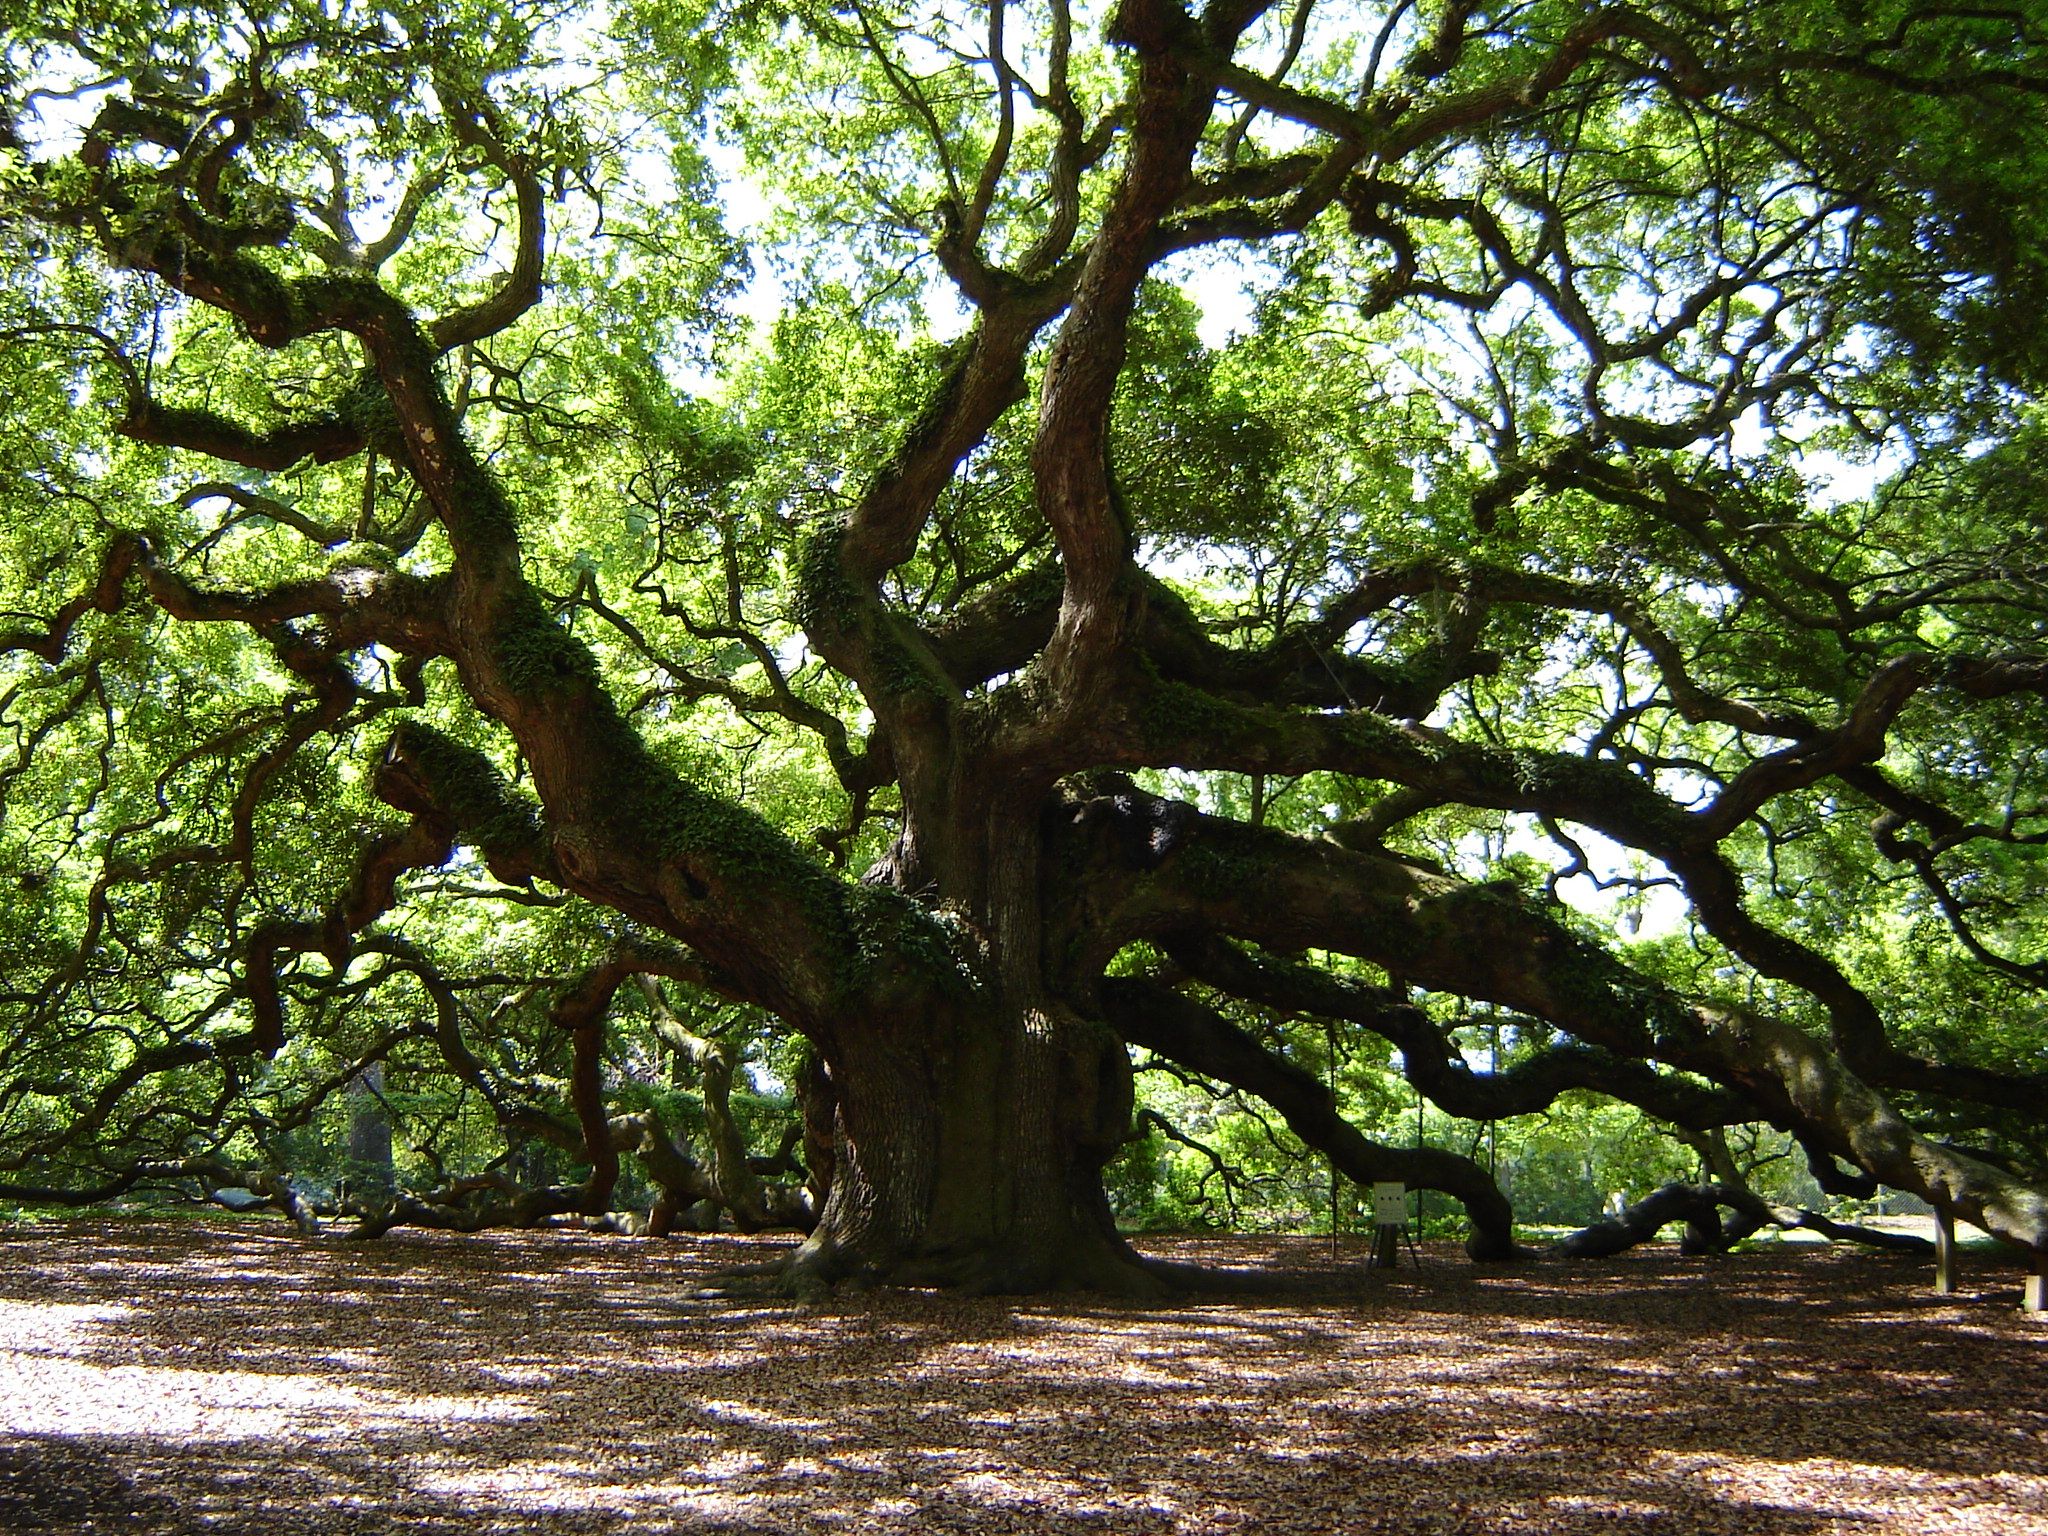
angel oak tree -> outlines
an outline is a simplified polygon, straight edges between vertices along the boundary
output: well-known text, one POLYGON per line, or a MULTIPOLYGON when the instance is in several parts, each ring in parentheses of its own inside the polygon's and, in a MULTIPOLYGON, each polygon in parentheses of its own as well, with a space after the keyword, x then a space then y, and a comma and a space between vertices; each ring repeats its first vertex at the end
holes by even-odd
POLYGON ((604 1212, 637 1157, 660 1229, 705 1198, 747 1223, 811 1220, 791 1280, 1156 1289, 1112 1225, 1101 1173, 1132 1127, 1133 1051, 1265 1101, 1346 1176, 1450 1191, 1469 1212, 1475 1258, 1513 1254, 1509 1201, 1474 1161, 1370 1140, 1282 1025, 1392 1042, 1413 1085, 1455 1115, 1527 1115, 1574 1089, 1620 1098, 1697 1139, 1754 1121, 1791 1131, 1826 1186, 1909 1189, 2023 1247, 2048 1248, 2044 496, 2048 17, 2041 4, 1209 1, 688 4, 268 0, 241 7, 13 6, 4 41, 4 762, 1 1168, 12 1198, 82 1201, 196 1178, 321 1218, 292 1165, 327 1114, 380 1094, 398 1125, 406 1188, 335 1196, 366 1228, 604 1212), (733 1085, 752 1028, 803 1092, 806 1156, 751 1157, 733 1085), (1476 1002, 1514 1048, 1482 1073, 1457 1043, 1476 1002), (1686 931, 1627 935, 1655 891, 1684 899, 1686 931), (551 1186, 518 1149, 553 1142, 588 1173, 551 1186))

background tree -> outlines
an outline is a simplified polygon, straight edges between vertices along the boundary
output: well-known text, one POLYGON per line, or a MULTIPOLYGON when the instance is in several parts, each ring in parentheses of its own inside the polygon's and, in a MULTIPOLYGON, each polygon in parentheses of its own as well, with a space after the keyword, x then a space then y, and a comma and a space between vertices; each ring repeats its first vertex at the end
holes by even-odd
POLYGON ((1309 1042, 1386 1041, 1413 1086, 1450 1114, 1496 1120, 1592 1091, 1690 1132, 1766 1122, 1796 1137, 1826 1188, 1878 1178, 2043 1249, 2043 611, 2036 330, 2004 322, 2041 294, 2043 20, 2038 7, 1260 3, 780 7, 273 4, 238 12, 114 3, 16 19, 5 37, 5 654, 6 1050, 0 1141, 16 1197, 86 1200, 171 1179, 240 1185, 316 1223, 290 1144, 381 1067, 409 1187, 340 1198, 368 1227, 606 1212, 634 1154, 662 1225, 689 1208, 812 1223, 792 1279, 1154 1287, 1110 1224, 1101 1171, 1132 1130, 1131 1048, 1256 1101, 1351 1179, 1399 1178, 1461 1200, 1481 1258, 1513 1252, 1508 1200, 1470 1155, 1370 1140, 1309 1042), (746 1136, 733 1074, 758 1052, 801 1094, 805 1163, 746 1136), (1627 937, 1651 891, 1683 897, 1685 933, 1627 937), (736 236, 722 186, 765 210, 736 236), (1475 1029, 1516 1042, 1475 1070, 1475 1029))

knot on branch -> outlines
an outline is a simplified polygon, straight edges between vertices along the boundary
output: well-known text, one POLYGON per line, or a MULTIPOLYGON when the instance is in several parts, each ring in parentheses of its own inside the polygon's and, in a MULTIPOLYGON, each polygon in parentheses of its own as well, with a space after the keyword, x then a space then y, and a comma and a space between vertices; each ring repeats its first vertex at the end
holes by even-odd
POLYGON ((1144 872, 1156 869, 1193 836, 1201 818, 1193 806, 1149 794, 1119 773, 1104 773, 1088 776, 1080 786, 1089 796, 1070 808, 1071 823, 1082 829, 1106 829, 1114 841, 1121 863, 1144 872))

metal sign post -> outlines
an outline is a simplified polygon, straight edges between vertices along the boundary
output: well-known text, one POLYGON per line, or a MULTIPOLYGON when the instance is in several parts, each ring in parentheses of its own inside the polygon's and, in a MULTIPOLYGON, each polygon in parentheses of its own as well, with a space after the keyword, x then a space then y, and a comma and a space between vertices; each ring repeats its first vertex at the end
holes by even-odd
MULTIPOLYGON (((1375 1235, 1367 1267, 1394 1267, 1398 1266, 1400 1242, 1408 1226, 1406 1187, 1400 1182, 1377 1182, 1371 1187, 1375 1235)), ((1412 1238, 1408 1242, 1411 1254, 1420 1265, 1412 1238)))

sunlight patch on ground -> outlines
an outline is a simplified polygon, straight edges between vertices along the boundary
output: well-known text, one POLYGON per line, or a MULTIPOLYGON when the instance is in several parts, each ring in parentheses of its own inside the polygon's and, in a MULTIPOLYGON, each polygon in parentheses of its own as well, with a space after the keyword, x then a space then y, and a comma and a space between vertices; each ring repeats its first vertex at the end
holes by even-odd
POLYGON ((817 1437, 823 1436, 829 1427, 824 1420, 812 1417, 795 1417, 774 1413, 743 1402, 729 1400, 707 1399, 700 1404, 699 1410, 704 1417, 715 1421, 817 1437))
POLYGON ((354 1386, 313 1373, 284 1374, 105 1362, 95 1357, 120 1346, 119 1325, 138 1315, 135 1308, 0 1302, 0 1424, 16 1435, 98 1435, 117 1423, 122 1433, 182 1442, 349 1436, 386 1426, 531 1418, 533 1409, 522 1400, 403 1394, 354 1386))
POLYGON ((1821 1457, 1780 1459, 1723 1455, 1666 1454, 1653 1459, 1656 1471, 1694 1479, 1721 1502, 1760 1509, 1801 1509, 1886 1529, 1893 1522, 1938 1508, 1946 1527, 1957 1533, 2013 1531, 2014 1505, 2048 1523, 2048 1478, 1989 1467, 1981 1477, 1964 1477, 1908 1466, 1821 1457))
POLYGON ((135 1309, 124 1305, 109 1306, 46 1304, 0 1301, 0 1350, 34 1350, 68 1354, 79 1348, 77 1342, 91 1325, 118 1322, 131 1316, 135 1309))
POLYGON ((552 1462, 522 1463, 500 1469, 424 1476, 412 1480, 417 1491, 469 1505, 482 1499, 499 1508, 536 1516, 565 1511, 607 1511, 622 1515, 658 1511, 665 1514, 722 1517, 740 1516, 760 1507, 767 1496, 751 1481, 762 1468, 759 1457, 737 1454, 714 1457, 678 1478, 629 1483, 607 1476, 608 1469, 592 1464, 552 1462), (750 1486, 724 1486, 748 1478, 750 1486))

